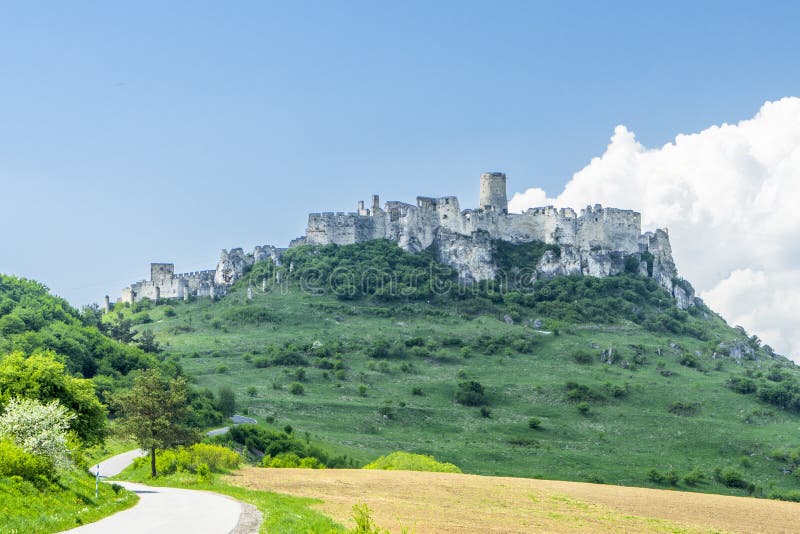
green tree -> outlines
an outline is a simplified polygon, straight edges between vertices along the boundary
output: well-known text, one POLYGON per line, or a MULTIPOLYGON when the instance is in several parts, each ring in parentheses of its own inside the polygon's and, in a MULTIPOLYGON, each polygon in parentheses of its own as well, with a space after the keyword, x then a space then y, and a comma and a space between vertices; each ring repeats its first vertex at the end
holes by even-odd
POLYGON ((145 371, 135 379, 132 387, 115 395, 112 402, 120 416, 121 429, 133 437, 141 448, 149 452, 151 463, 151 477, 156 478, 156 450, 194 442, 198 438, 197 433, 186 424, 191 411, 187 399, 188 390, 185 379, 181 377, 169 380, 164 377, 154 368, 145 371))
POLYGON ((224 386, 219 389, 218 393, 217 408, 225 417, 229 417, 233 415, 235 411, 236 405, 235 392, 228 386, 224 386))
POLYGON ((156 354, 161 352, 161 348, 159 344, 155 339, 155 336, 151 330, 145 329, 140 333, 138 338, 136 341, 137 346, 143 350, 144 352, 156 354))
POLYGON ((70 421, 70 427, 85 444, 99 444, 106 435, 106 409, 97 398, 94 385, 91 380, 73 377, 66 372, 63 364, 56 360, 57 356, 50 352, 38 352, 26 358, 22 352, 14 352, 0 359, 0 410, 13 397, 32 399, 45 403, 56 399, 65 408, 77 416, 70 421))

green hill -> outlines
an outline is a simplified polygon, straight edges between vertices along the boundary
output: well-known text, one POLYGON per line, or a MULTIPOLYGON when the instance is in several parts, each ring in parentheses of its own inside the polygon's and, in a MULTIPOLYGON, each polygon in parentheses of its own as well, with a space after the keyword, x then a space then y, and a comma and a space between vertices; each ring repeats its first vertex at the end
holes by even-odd
MULTIPOLYGON (((227 385, 236 391, 239 411, 330 445, 361 464, 396 450, 432 455, 469 473, 577 480, 656 487, 673 485, 697 491, 782 496, 800 487, 794 475, 800 405, 800 373, 795 365, 726 323, 703 305, 682 312, 652 280, 629 274, 602 279, 567 276, 521 288, 509 283, 459 287, 450 268, 435 263, 429 254, 411 255, 384 241, 359 245, 290 249, 279 266, 261 262, 220 301, 201 299, 192 302, 140 303, 106 317, 110 322, 145 316, 149 323, 136 328, 152 330, 173 363, 178 363, 202 386, 216 390, 227 385), (255 289, 252 301, 247 298, 247 285, 255 289)), ((506 253, 529 257, 531 251, 515 249, 506 253)))

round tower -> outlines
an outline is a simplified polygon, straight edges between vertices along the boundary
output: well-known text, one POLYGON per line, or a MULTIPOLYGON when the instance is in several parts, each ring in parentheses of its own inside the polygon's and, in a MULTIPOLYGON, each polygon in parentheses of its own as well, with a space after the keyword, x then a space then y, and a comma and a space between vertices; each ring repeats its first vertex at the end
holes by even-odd
POLYGON ((506 185, 506 174, 498 172, 492 172, 490 173, 482 173, 480 181, 480 185, 479 208, 488 211, 495 211, 499 213, 507 213, 508 207, 506 185))

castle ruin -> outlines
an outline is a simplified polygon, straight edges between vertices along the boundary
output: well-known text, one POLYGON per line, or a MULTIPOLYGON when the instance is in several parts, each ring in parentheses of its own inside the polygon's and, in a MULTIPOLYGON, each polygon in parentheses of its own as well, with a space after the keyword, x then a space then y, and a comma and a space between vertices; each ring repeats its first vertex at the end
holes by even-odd
MULTIPOLYGON (((539 207, 529 209, 523 213, 509 213, 505 173, 492 172, 480 175, 479 208, 461 210, 457 197, 417 197, 416 204, 388 200, 381 208, 379 195, 373 195, 369 209, 359 200, 356 212, 326 212, 309 214, 305 236, 293 240, 289 246, 349 245, 376 239, 391 240, 408 252, 420 252, 434 246, 438 260, 456 269, 462 282, 468 283, 495 278, 499 273, 493 257, 494 242, 501 241, 518 244, 536 241, 559 246, 560 254, 548 251, 535 266, 517 266, 533 271, 532 278, 573 275, 610 276, 624 272, 631 256, 637 260, 639 273, 653 278, 675 297, 679 307, 686 308, 694 303, 693 289, 678 278, 666 229, 641 233, 641 214, 631 210, 603 207, 598 204, 584 208, 577 214, 572 208, 539 207)), ((282 250, 269 246, 259 246, 249 255, 240 248, 223 251, 216 270, 175 275, 173 264, 151 264, 151 281, 141 281, 123 290, 122 302, 134 302, 143 298, 158 299, 221 295, 255 262, 269 259, 279 264, 282 250)))

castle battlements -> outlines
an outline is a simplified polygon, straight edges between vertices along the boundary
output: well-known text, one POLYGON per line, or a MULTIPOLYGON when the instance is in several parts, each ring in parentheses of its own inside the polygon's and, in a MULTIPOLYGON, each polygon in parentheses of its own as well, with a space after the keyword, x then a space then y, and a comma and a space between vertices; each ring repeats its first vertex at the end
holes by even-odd
MULTIPOLYGON (((356 212, 315 212, 309 214, 305 236, 292 240, 290 247, 306 245, 347 245, 378 239, 392 240, 409 252, 419 252, 435 245, 439 261, 454 267, 464 282, 492 279, 498 274, 493 255, 496 240, 519 244, 537 241, 558 246, 562 254, 546 253, 537 266, 518 266, 535 270, 537 277, 577 274, 599 276, 617 274, 628 268, 627 257, 639 255, 639 273, 654 278, 687 307, 693 302, 693 295, 686 293, 686 284, 676 284, 677 274, 666 229, 641 234, 641 214, 632 210, 590 205, 577 212, 571 208, 533 207, 522 213, 509 213, 505 173, 491 172, 480 175, 479 204, 477 208, 461 210, 458 198, 454 196, 434 197, 417 196, 415 204, 398 201, 386 201, 381 208, 379 195, 372 195, 369 209, 364 200, 358 200, 356 212), (649 262, 642 259, 648 254, 649 262)), ((283 249, 266 245, 257 247, 248 255, 240 248, 223 250, 216 269, 175 274, 173 263, 151 263, 151 280, 138 282, 123 290, 122 301, 132 302, 145 298, 155 299, 221 295, 255 262, 270 260, 279 265, 283 249)))

